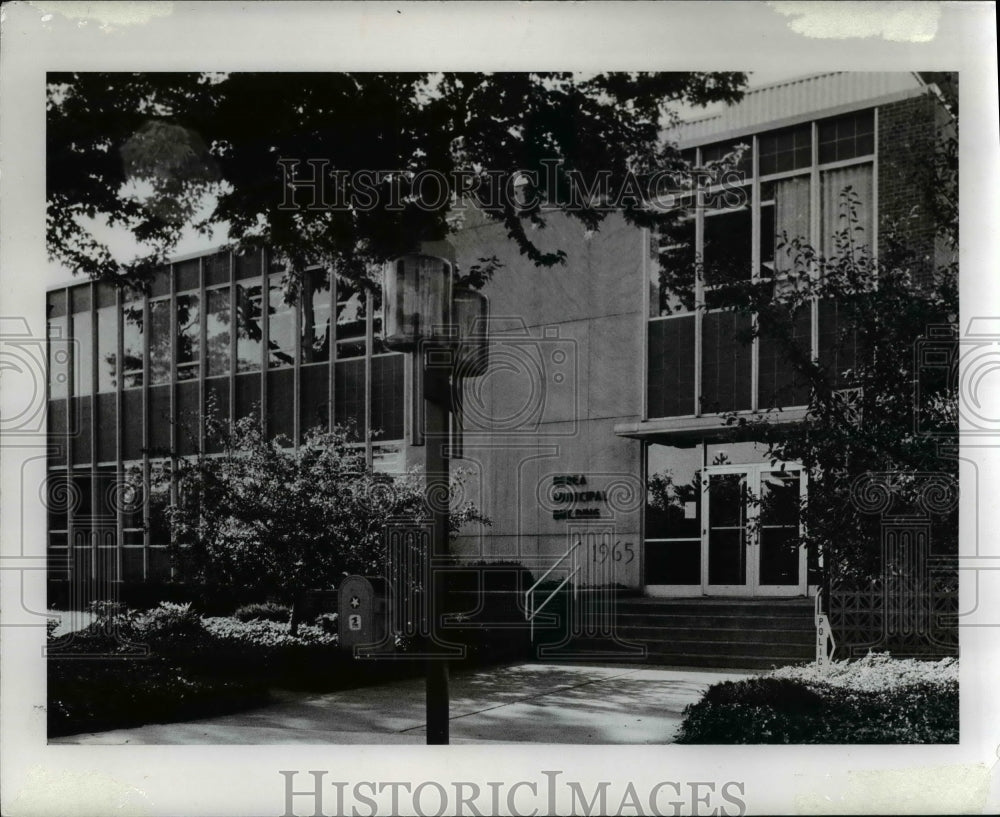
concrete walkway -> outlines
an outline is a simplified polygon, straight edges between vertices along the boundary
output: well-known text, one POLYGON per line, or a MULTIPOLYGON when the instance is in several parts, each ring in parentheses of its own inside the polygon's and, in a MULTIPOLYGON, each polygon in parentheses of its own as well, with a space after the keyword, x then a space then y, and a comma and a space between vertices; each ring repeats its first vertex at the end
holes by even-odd
MULTIPOLYGON (((454 673, 451 680, 451 743, 663 744, 673 741, 685 706, 698 700, 709 684, 748 677, 746 673, 717 670, 691 670, 609 665, 521 664, 454 673)), ((210 744, 214 745, 309 744, 424 744, 424 680, 417 678, 382 685, 322 694, 280 692, 275 703, 259 709, 184 723, 162 724, 52 739, 53 744, 210 744)))

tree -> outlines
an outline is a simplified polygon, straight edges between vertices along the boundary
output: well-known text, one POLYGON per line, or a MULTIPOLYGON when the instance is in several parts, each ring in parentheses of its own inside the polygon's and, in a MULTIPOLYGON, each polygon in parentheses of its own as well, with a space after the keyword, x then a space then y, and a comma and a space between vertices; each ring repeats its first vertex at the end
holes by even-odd
MULTIPOLYGON (((366 465, 364 451, 349 444, 349 429, 310 430, 300 446, 292 448, 284 438, 267 439, 259 423, 247 417, 230 427, 210 418, 211 431, 222 441, 222 454, 174 460, 154 475, 153 492, 169 497, 173 481, 175 501, 166 507, 172 538, 171 554, 181 579, 209 588, 239 586, 277 597, 292 606, 292 633, 296 633, 304 590, 333 586, 346 574, 382 574, 384 567, 381 538, 386 521, 393 518, 423 518, 429 515, 419 472, 395 475, 376 472, 366 465)), ((450 523, 453 532, 467 522, 489 523, 471 503, 451 510, 450 523)))
POLYGON ((663 136, 673 103, 696 105, 739 100, 746 82, 744 73, 607 73, 584 77, 568 73, 456 73, 434 74, 325 73, 141 74, 71 73, 49 75, 47 134, 48 178, 47 238, 50 255, 78 273, 108 280, 144 280, 165 259, 188 223, 203 231, 225 223, 240 249, 263 245, 289 261, 288 290, 294 294, 303 268, 318 262, 353 280, 365 280, 369 266, 408 251, 418 240, 437 240, 448 234, 454 204, 469 187, 481 187, 481 209, 505 227, 522 252, 541 267, 560 263, 564 253, 538 250, 525 225, 544 226, 546 206, 569 214, 594 230, 610 212, 621 212, 630 223, 651 226, 672 216, 646 206, 633 183, 650 181, 657 171, 678 169, 685 164, 663 136), (135 263, 119 264, 90 228, 91 220, 129 229, 149 250, 135 263), (534 205, 520 207, 508 194, 517 180, 531 179, 534 205), (327 195, 311 208, 315 172, 325 173, 327 195), (598 201, 587 192, 597 179, 607 188, 598 201), (206 215, 198 210, 208 192, 216 196, 206 215), (323 206, 336 198, 354 206, 323 206))

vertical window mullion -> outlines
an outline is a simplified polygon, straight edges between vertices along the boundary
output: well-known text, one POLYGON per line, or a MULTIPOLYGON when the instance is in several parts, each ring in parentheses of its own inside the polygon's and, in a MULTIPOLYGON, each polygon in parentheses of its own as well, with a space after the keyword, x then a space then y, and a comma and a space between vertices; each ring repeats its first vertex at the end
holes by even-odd
MULTIPOLYGON (((170 480, 170 504, 176 505, 178 498, 178 488, 176 476, 177 438, 177 340, 177 327, 176 267, 172 263, 169 268, 169 282, 170 296, 168 300, 170 343, 168 374, 170 405, 170 480)), ((171 577, 175 571, 171 566, 171 577)))
POLYGON ((199 335, 198 386, 198 431, 197 452, 205 451, 205 438, 206 428, 205 419, 206 397, 206 380, 209 354, 207 331, 207 321, 208 305, 206 295, 206 257, 202 256, 199 260, 199 286, 198 290, 199 306, 199 324, 198 331, 199 335))
POLYGON ((234 252, 227 252, 229 268, 230 344, 229 356, 228 383, 229 398, 228 403, 228 415, 225 427, 227 431, 231 431, 233 419, 236 415, 236 380, 238 361, 239 318, 238 309, 238 283, 236 279, 236 265, 234 252))
POLYGON ((123 431, 123 397, 125 362, 124 357, 124 302, 122 288, 116 287, 115 305, 116 349, 117 370, 116 375, 116 393, 115 397, 116 411, 115 439, 116 443, 116 481, 117 485, 116 520, 116 546, 115 550, 116 580, 121 582, 123 578, 122 550, 124 535, 124 511, 122 507, 124 499, 124 476, 123 453, 124 436, 123 431))
POLYGON ((329 404, 328 427, 331 432, 336 424, 336 389, 335 385, 337 354, 338 347, 337 340, 338 315, 337 310, 338 290, 338 279, 335 271, 332 266, 329 272, 330 280, 330 317, 328 367, 328 396, 329 404))
MULTIPOLYGON (((704 303, 703 263, 704 259, 704 219, 705 195, 700 177, 695 189, 695 249, 696 255, 695 272, 696 278, 695 282, 694 345, 694 397, 693 416, 701 416, 702 372, 701 360, 702 346, 702 330, 704 303)), ((702 159, 702 149, 698 147, 696 155, 696 164, 700 168, 702 159)))
MULTIPOLYGON (((72 297, 72 290, 68 286, 63 290, 66 301, 66 335, 68 340, 67 389, 66 433, 65 437, 66 459, 67 497, 72 496, 72 484, 74 469, 74 452, 71 440, 75 425, 74 415, 79 415, 74 410, 74 401, 76 397, 76 387, 77 350, 72 297)), ((75 516, 75 509, 72 502, 67 502, 67 566, 69 573, 69 582, 73 583, 73 559, 75 516)))
POLYGON ((374 300, 372 292, 366 289, 364 297, 366 310, 365 325, 364 391, 364 437, 366 464, 371 469, 373 462, 372 429, 371 417, 372 407, 372 356, 374 340, 374 322, 373 318, 374 300))
MULTIPOLYGON (((810 245, 822 253, 821 236, 822 229, 821 196, 819 162, 819 130, 817 121, 812 121, 811 126, 811 137, 812 141, 811 152, 812 162, 810 168, 810 245)), ((819 352, 819 316, 818 299, 815 295, 810 299, 811 321, 811 355, 813 360, 818 360, 819 352)), ((810 278, 816 279, 820 273, 815 261, 811 262, 810 278)))
POLYGON ((142 375, 141 398, 142 424, 141 428, 142 444, 142 481, 144 493, 143 500, 143 547, 142 551, 143 563, 142 573, 144 581, 149 579, 149 550, 151 543, 150 508, 151 500, 151 471, 149 457, 149 427, 150 405, 149 395, 151 386, 150 357, 151 314, 148 294, 143 293, 141 303, 143 326, 142 347, 142 375))
MULTIPOLYGON (((753 180, 751 186, 751 228, 752 232, 751 249, 751 281, 754 286, 760 281, 761 259, 761 244, 760 237, 761 225, 760 202, 761 198, 760 191, 759 153, 760 141, 759 137, 755 135, 752 139, 752 168, 753 180)), ((750 408, 755 411, 758 407, 758 357, 759 343, 756 333, 758 325, 757 315, 753 312, 751 319, 753 335, 750 352, 751 382, 750 408)))
POLYGON ((92 582, 96 583, 98 558, 97 550, 99 537, 95 529, 99 504, 99 492, 97 474, 98 444, 97 435, 99 367, 98 363, 97 284, 93 282, 89 283, 90 296, 88 316, 90 324, 90 379, 89 390, 91 403, 90 422, 88 432, 90 436, 90 517, 90 575, 92 582))
POLYGON ((873 258, 878 259, 878 236, 879 232, 878 201, 878 173, 879 151, 879 108, 875 107, 873 111, 873 140, 872 173, 872 204, 871 245, 873 258))
MULTIPOLYGON (((293 380, 292 411, 293 447, 298 449, 300 441, 301 425, 300 416, 302 399, 300 391, 301 375, 300 370, 305 341, 302 335, 302 313, 305 288, 305 277, 311 273, 307 270, 302 273, 302 279, 298 288, 298 295, 297 302, 293 305, 292 316, 293 325, 292 334, 293 380)), ((312 344, 314 338, 310 338, 308 343, 312 344)), ((314 335, 315 333, 315 319, 314 321, 314 335)))
POLYGON ((266 438, 268 434, 268 407, 267 403, 268 393, 267 385, 268 373, 268 350, 270 339, 269 315, 270 309, 270 280, 268 264, 269 258, 264 248, 258 251, 259 262, 261 271, 261 335, 262 339, 261 348, 260 408, 260 421, 266 438))

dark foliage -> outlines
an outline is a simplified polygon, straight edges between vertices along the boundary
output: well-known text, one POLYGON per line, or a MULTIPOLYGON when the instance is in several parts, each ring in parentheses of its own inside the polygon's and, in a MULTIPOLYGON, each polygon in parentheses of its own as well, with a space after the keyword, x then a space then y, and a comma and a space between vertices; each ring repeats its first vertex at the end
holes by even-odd
POLYGON ((712 685, 701 700, 685 709, 683 722, 677 742, 687 744, 789 744, 888 744, 911 743, 922 744, 957 743, 959 731, 959 699, 957 682, 941 685, 925 683, 874 692, 851 690, 824 684, 809 684, 781 678, 755 678, 742 681, 712 685))

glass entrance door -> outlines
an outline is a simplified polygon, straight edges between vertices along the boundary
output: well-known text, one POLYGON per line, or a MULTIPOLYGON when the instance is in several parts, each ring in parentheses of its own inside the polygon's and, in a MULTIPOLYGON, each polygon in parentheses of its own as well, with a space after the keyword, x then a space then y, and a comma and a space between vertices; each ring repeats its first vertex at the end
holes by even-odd
POLYGON ((791 596, 806 594, 806 557, 804 545, 800 543, 800 505, 805 490, 804 477, 799 466, 742 465, 705 468, 702 518, 706 521, 702 531, 703 586, 708 595, 765 596, 791 596))
POLYGON ((752 540, 748 526, 750 510, 748 474, 738 472, 711 473, 706 473, 706 486, 702 496, 704 507, 702 517, 707 522, 702 532, 703 580, 707 593, 715 595, 750 595, 752 572, 750 566, 752 540))
POLYGON ((806 477, 799 464, 754 464, 703 466, 700 461, 700 451, 650 446, 647 462, 647 486, 643 564, 645 593, 656 596, 697 596, 706 595, 760 597, 805 595, 807 591, 806 552, 800 541, 800 506, 806 492, 806 477))
POLYGON ((805 592, 806 560, 805 547, 799 544, 801 500, 804 496, 804 479, 800 469, 760 470, 757 536, 757 564, 756 593, 760 595, 796 595, 805 592))

